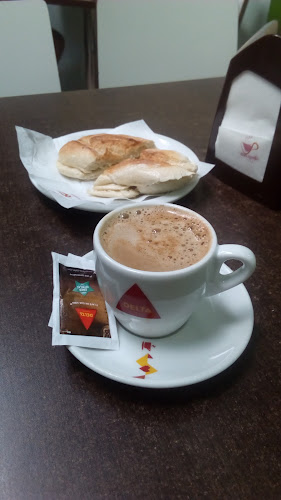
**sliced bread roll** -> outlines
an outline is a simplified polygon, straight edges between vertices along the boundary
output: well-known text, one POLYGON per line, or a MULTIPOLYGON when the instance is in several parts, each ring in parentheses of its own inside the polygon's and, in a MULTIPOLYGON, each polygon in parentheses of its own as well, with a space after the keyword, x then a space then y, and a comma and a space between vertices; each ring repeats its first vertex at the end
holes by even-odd
POLYGON ((92 196, 123 198, 133 198, 141 194, 162 194, 182 187, 193 179, 198 169, 197 165, 193 164, 188 158, 177 152, 168 150, 150 149, 145 149, 137 159, 128 159, 106 169, 97 179, 89 192, 92 196))
POLYGON ((97 178, 104 169, 121 161, 128 158, 137 158, 145 148, 154 148, 155 145, 153 141, 141 138, 126 135, 116 134, 97 134, 81 137, 80 139, 66 143, 60 150, 58 156, 57 167, 61 174, 72 178, 84 180, 89 180, 97 178))

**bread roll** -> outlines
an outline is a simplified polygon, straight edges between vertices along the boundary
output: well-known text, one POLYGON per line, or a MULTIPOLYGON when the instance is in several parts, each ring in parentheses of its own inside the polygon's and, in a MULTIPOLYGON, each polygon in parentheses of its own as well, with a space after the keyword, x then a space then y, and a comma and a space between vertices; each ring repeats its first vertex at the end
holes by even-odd
POLYGON ((117 164, 106 169, 97 179, 89 192, 92 196, 123 198, 133 198, 141 194, 162 194, 182 187, 193 179, 196 174, 198 167, 187 158, 178 152, 167 150, 149 149, 145 149, 137 159, 127 159, 117 164))
POLYGON ((80 139, 68 142, 60 149, 57 163, 57 167, 61 174, 68 177, 84 180, 89 180, 97 178, 104 169, 121 161, 128 158, 137 158, 145 148, 154 148, 155 145, 153 141, 141 138, 126 135, 108 134, 97 134, 81 137, 80 139))

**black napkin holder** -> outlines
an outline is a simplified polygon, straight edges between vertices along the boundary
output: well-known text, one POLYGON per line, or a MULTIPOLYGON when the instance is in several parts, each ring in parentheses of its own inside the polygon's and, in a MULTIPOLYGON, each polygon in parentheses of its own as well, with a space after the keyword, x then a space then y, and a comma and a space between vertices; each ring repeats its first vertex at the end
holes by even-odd
POLYGON ((233 80, 245 71, 251 71, 267 80, 277 87, 281 89, 281 37, 277 35, 268 35, 261 38, 236 54, 230 62, 214 120, 209 141, 206 158, 206 162, 215 164, 216 165, 212 172, 216 176, 226 183, 230 185, 256 200, 269 206, 274 209, 281 209, 281 114, 280 109, 277 121, 274 135, 263 181, 261 182, 254 180, 247 175, 234 169, 229 165, 218 159, 215 154, 215 146, 219 128, 222 122, 226 109, 229 94, 233 80))

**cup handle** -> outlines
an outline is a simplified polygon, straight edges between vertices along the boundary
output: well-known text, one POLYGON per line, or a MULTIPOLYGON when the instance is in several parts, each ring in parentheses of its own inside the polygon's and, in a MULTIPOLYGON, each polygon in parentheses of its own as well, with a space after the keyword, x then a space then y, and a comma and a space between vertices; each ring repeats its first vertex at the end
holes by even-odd
POLYGON ((210 296, 225 291, 242 283, 250 277, 254 271, 256 266, 256 259, 254 253, 245 246, 232 244, 228 244, 224 245, 218 245, 217 254, 214 258, 213 265, 208 277, 207 288, 206 286, 205 296, 210 296), (221 274, 220 271, 222 264, 229 260, 234 260, 232 259, 242 262, 242 266, 228 274, 221 274))

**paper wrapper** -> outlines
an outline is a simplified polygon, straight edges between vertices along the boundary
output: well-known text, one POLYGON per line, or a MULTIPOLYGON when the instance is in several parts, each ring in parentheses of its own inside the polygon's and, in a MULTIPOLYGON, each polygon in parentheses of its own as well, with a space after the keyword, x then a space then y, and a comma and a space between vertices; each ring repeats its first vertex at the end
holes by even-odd
MULTIPOLYGON (((60 174, 56 165, 59 151, 63 145, 72 140, 76 140, 82 136, 101 133, 111 133, 132 135, 153 140, 159 149, 170 149, 175 150, 185 155, 192 161, 198 165, 198 170, 195 186, 199 179, 205 175, 212 169, 214 165, 200 162, 194 153, 184 145, 172 139, 170 140, 153 132, 142 119, 140 120, 122 125, 112 129, 97 129, 77 132, 60 137, 54 139, 35 131, 16 126, 20 158, 29 175, 32 182, 40 191, 40 187, 46 195, 55 200, 62 206, 66 208, 78 207, 85 204, 85 202, 89 205, 92 203, 103 205, 106 212, 106 206, 117 200, 113 198, 106 198, 90 196, 88 192, 94 181, 82 181, 65 177, 60 174)), ((160 196, 142 195, 128 202, 138 202, 146 199, 157 198, 163 203, 173 201, 173 197, 168 193, 160 196)), ((184 191, 182 195, 180 189, 177 199, 186 194, 184 191)))

